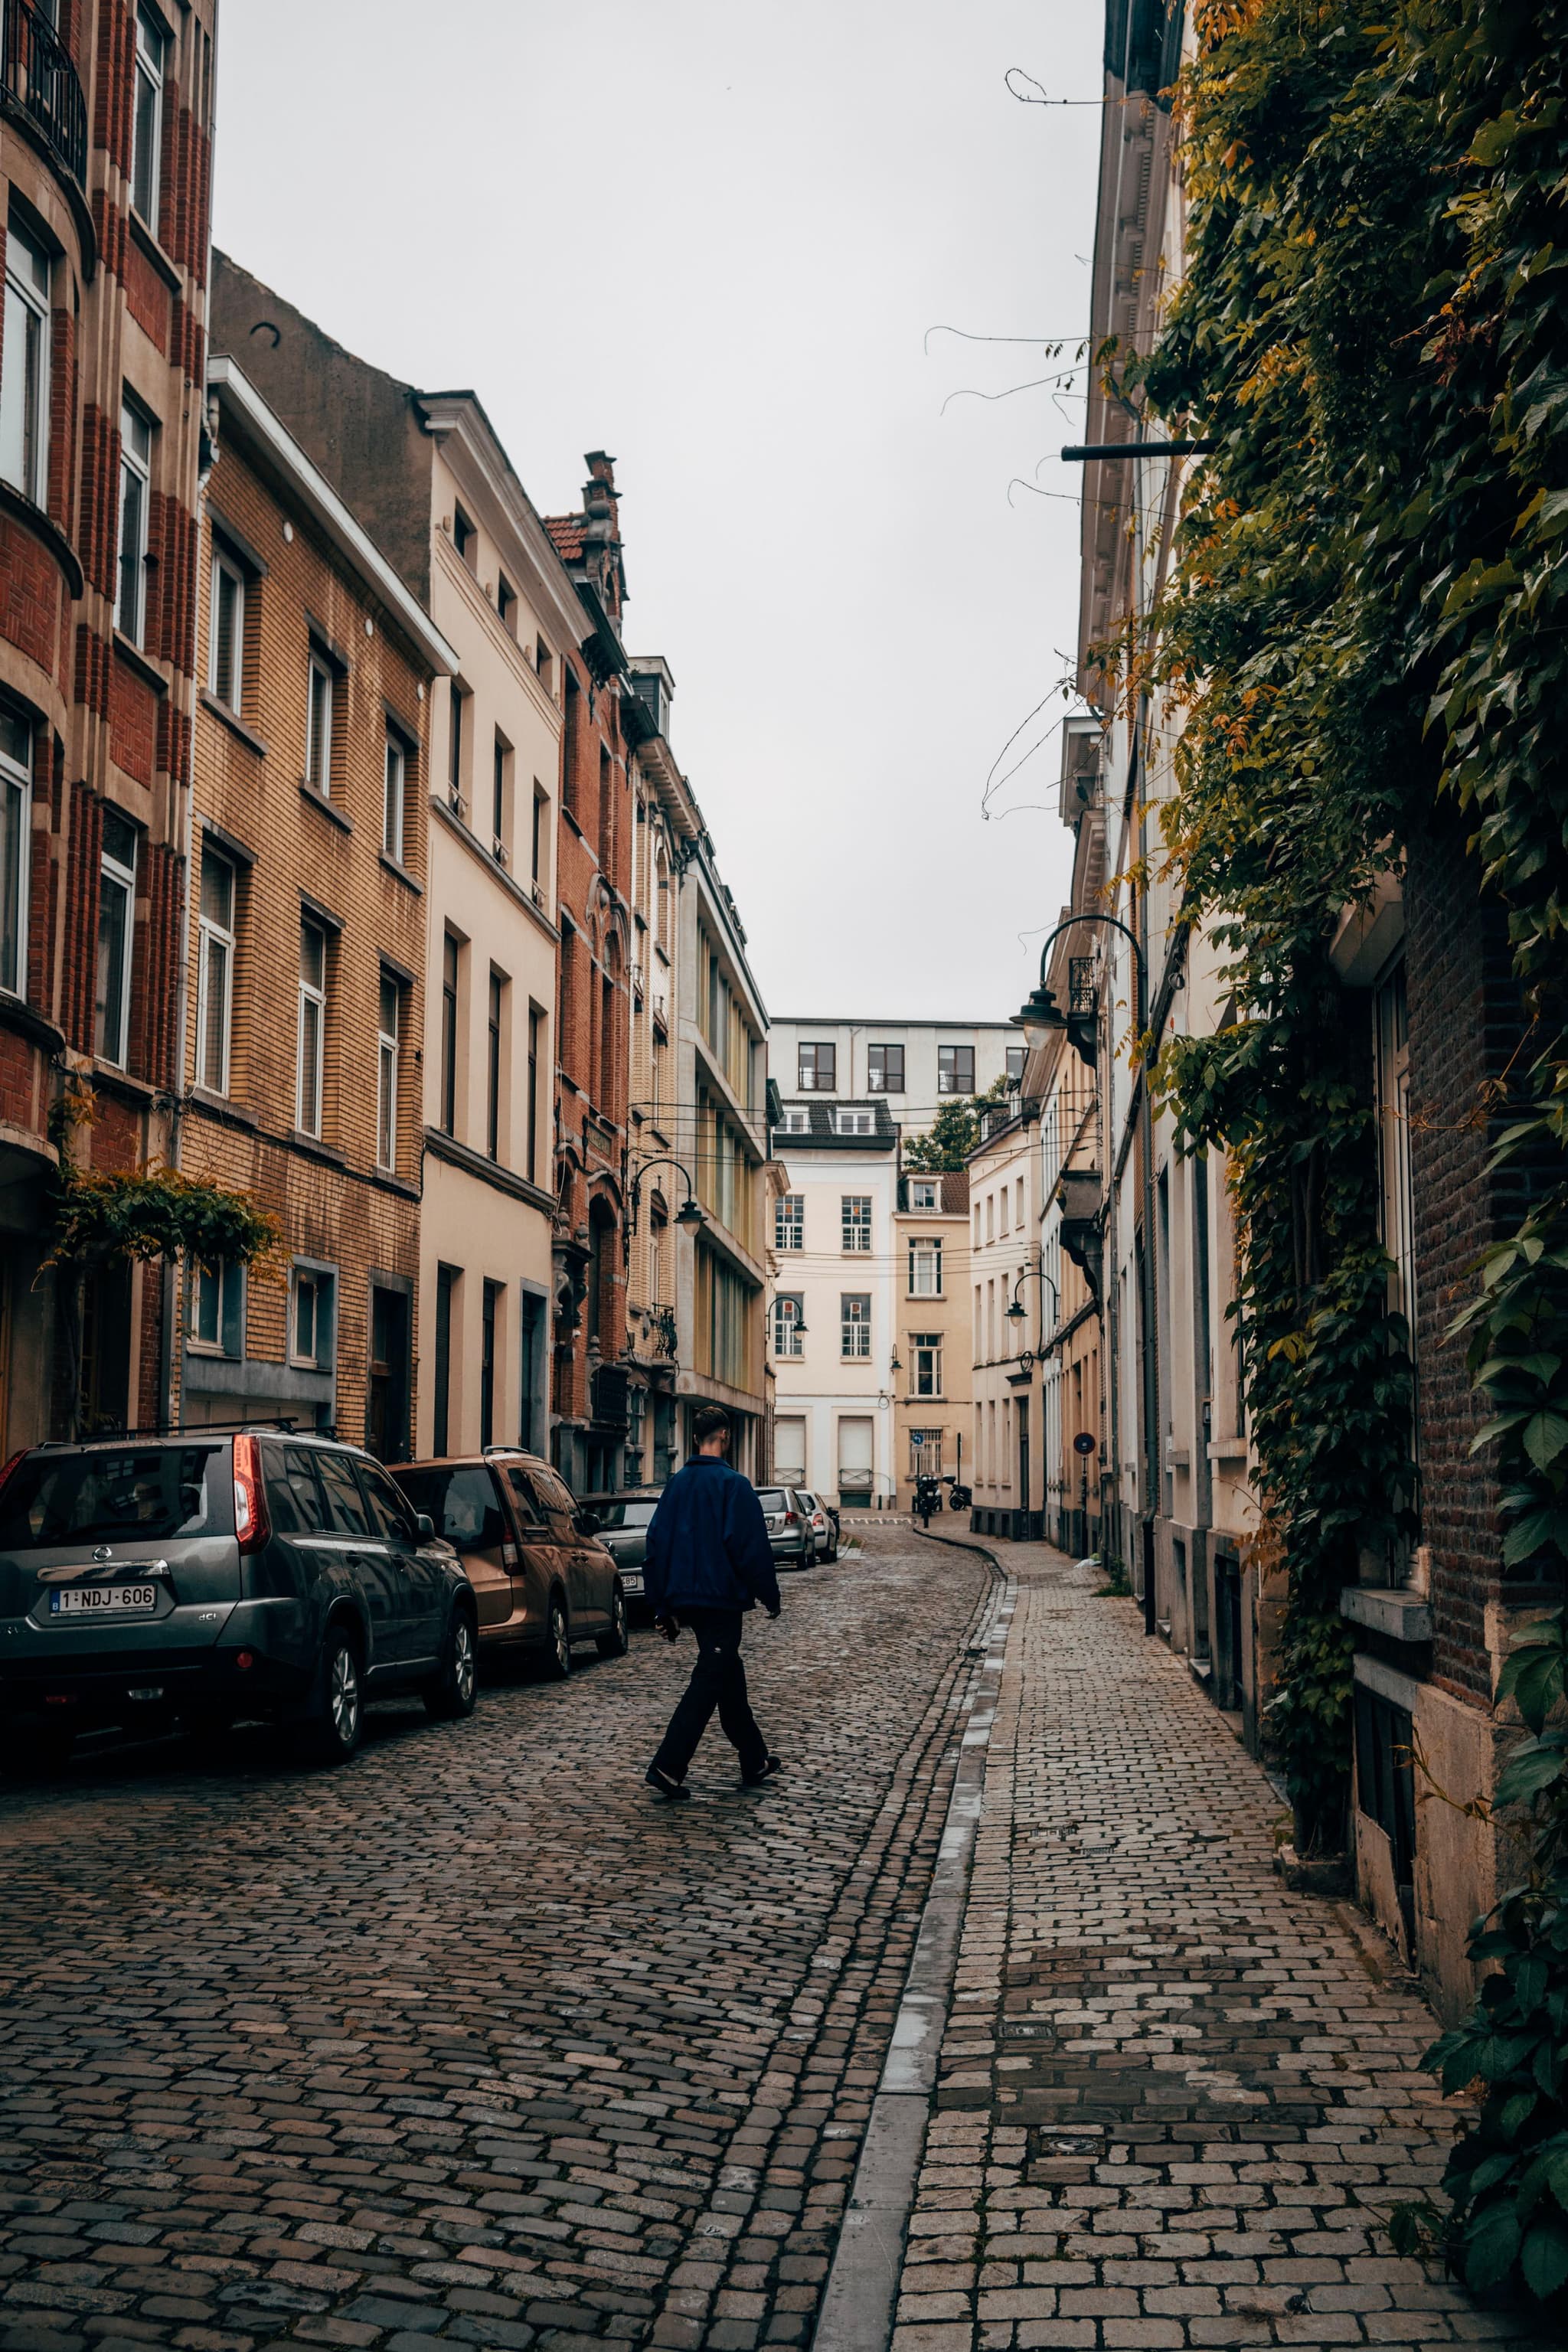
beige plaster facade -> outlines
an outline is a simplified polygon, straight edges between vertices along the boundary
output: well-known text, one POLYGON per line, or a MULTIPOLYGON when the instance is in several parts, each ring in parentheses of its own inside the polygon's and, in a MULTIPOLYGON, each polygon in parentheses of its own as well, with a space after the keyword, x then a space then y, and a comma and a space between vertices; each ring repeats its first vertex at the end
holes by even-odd
POLYGON ((900 1176, 893 1225, 892 1286, 897 1307, 893 1470, 898 1507, 911 1508, 917 1475, 965 1479, 973 1467, 973 1432, 968 1174, 961 1171, 900 1176))

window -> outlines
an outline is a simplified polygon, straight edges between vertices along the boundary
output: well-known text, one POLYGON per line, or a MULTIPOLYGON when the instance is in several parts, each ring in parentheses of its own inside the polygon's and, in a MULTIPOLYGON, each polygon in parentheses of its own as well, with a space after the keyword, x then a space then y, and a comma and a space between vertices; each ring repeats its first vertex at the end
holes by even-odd
POLYGON ((801 1108, 784 1110, 780 1120, 774 1130, 775 1134, 791 1135, 803 1135, 809 1132, 810 1125, 809 1113, 801 1108))
POLYGON ((1022 1231, 1025 1223, 1025 1186, 1024 1178, 1020 1175, 1016 1181, 1015 1202, 1015 1223, 1017 1230, 1022 1231))
POLYGON ((836 1046, 831 1044, 801 1044, 798 1047, 798 1092, 833 1092, 836 1088, 836 1046))
POLYGON ((446 1133, 456 1135, 457 1088, 458 1047, 459 942, 450 931, 445 934, 443 949, 440 1125, 446 1133))
POLYGON ((3 332, 0 341, 0 476, 39 507, 47 505, 49 408, 51 260, 47 251, 12 215, 7 230, 3 332))
POLYGON ((537 676, 548 693, 552 690, 552 661, 549 647, 542 636, 536 639, 535 665, 537 676))
POLYGON ((941 1096, 974 1093, 974 1052, 972 1046, 942 1045, 938 1048, 938 1091, 941 1096))
POLYGON ((398 1052, 400 987, 396 978, 384 969, 380 977, 377 1051, 377 1165, 391 1171, 396 1167, 398 1052))
POLYGON ((297 1126, 302 1133, 319 1139, 322 1132, 322 1099, 326 999, 327 935, 319 924, 307 919, 301 920, 300 937, 297 1097, 297 1126))
POLYGON ((497 611, 503 628, 515 639, 517 635, 518 598, 516 593, 504 574, 498 571, 497 590, 497 611))
POLYGON ((243 1354, 244 1277, 241 1266, 224 1259, 195 1264, 191 1268, 188 1302, 188 1343, 193 1349, 237 1359, 243 1354))
POLYGON ((143 646, 145 615, 145 580, 153 435, 153 423, 129 398, 122 403, 120 483, 117 627, 137 647, 143 646))
POLYGON ((310 788, 326 798, 331 794, 334 688, 335 682, 332 669, 320 654, 312 650, 309 661, 305 781, 310 788))
POLYGON ((479 1391, 479 1441, 482 1449, 494 1443, 495 1380, 497 1355, 497 1334, 503 1286, 487 1279, 483 1285, 481 1313, 481 1342, 479 1391))
POLYGON ((870 1355, 871 1299, 868 1294, 846 1294, 841 1296, 841 1355, 846 1360, 868 1360, 870 1355))
POLYGON ((405 814, 407 763, 407 752, 401 739, 389 730, 385 745, 384 804, 384 851, 389 858, 399 864, 404 860, 405 814))
POLYGON ((526 1172, 531 1181, 538 1182, 539 1093, 540 1066, 544 1015, 539 1007, 530 1005, 528 1040, 528 1092, 527 1106, 526 1172))
POLYGON ((912 1393, 918 1397, 939 1397, 942 1394, 942 1335, 938 1333, 915 1333, 910 1335, 912 1393))
POLYGON ((1009 1197, 1007 1185, 1003 1183, 999 1196, 997 1233, 1004 1237, 1009 1230, 1008 1209, 1008 1201, 1009 1197))
POLYGON ((461 787, 464 760, 465 707, 468 698, 464 690, 454 678, 449 687, 448 783, 449 805, 460 811, 462 797, 461 787))
POLYGON ((492 833, 495 854, 503 858, 508 830, 507 819, 510 775, 511 748, 498 729, 494 739, 492 770, 492 833))
POLYGON ((228 859, 208 847, 203 851, 200 893, 198 993, 196 1018, 196 1083, 212 1093, 225 1094, 228 1091, 233 972, 235 953, 236 868, 228 859))
POLYGON ((17 997, 25 995, 33 733, 30 722, 0 704, 0 988, 17 997))
POLYGON ((800 1295, 779 1295, 773 1302, 773 1351, 776 1358, 797 1359, 804 1355, 804 1338, 800 1327, 804 1318, 804 1301, 800 1295))
POLYGON ((780 1196, 775 1204, 775 1248, 785 1251, 798 1251, 804 1249, 804 1196, 796 1192, 780 1196))
POLYGON ((520 1293, 521 1371, 519 1444, 529 1452, 539 1452, 542 1434, 539 1425, 543 1402, 545 1299, 530 1291, 520 1293))
POLYGON ((940 1211, 940 1181, 935 1179, 911 1179, 910 1192, 910 1204, 912 1211, 940 1211))
POLYGON ((1009 1090, 1021 1087, 1026 1049, 1023 1045, 1008 1045, 1005 1051, 1005 1073, 1009 1090))
POLYGON ((940 1239, 915 1239, 910 1242, 909 1251, 909 1288, 910 1296, 938 1297, 942 1295, 942 1245, 940 1239))
POLYGON ((472 571, 476 569, 478 561, 478 536, 474 525, 460 506, 455 503, 453 520, 453 543, 459 559, 472 571))
POLYGON ((122 1068, 127 1061, 136 870, 137 836, 135 827, 117 809, 104 809, 99 909, 94 1048, 98 1056, 122 1068))
POLYGON ((228 558, 214 548, 210 579, 208 688, 215 698, 237 713, 241 707, 243 682, 245 582, 242 574, 228 558))
POLYGON ((537 890, 543 885, 543 855, 549 803, 548 797, 536 782, 533 794, 531 846, 531 878, 537 890))
POLYGON ((333 1302, 334 1278, 331 1272, 318 1267, 297 1265, 292 1276, 289 1328, 290 1360, 298 1366, 324 1371, 331 1370, 333 1348, 333 1302))
POLYGON ((868 1048, 868 1091, 871 1093, 902 1093, 905 1089, 905 1050, 902 1045, 872 1044, 868 1048))
POLYGON ((499 1161, 501 1155, 503 1068, 503 1036, 506 982, 505 977, 492 970, 489 975, 488 996, 486 1094, 486 1150, 492 1161, 499 1161))
POLYGON ((841 1204, 842 1249, 849 1253, 869 1253, 871 1246, 871 1217, 872 1204, 870 1196, 842 1196, 841 1204))
POLYGON ((836 1132, 845 1136, 870 1136, 876 1132, 876 1114, 870 1110, 840 1110, 836 1117, 836 1132))
POLYGON ((163 26, 146 5, 137 8, 135 74, 131 182, 132 205, 154 236, 159 233, 162 166, 163 86, 169 40, 163 26))
POLYGON ((445 1264, 438 1265, 436 1307, 434 1427, 434 1453, 444 1457, 449 1451, 451 1386, 451 1348, 454 1294, 461 1279, 461 1270, 445 1264))

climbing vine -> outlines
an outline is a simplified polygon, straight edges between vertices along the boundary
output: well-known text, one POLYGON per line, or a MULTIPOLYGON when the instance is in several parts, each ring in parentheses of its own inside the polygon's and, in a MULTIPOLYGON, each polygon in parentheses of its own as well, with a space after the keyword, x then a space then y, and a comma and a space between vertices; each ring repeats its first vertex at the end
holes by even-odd
MULTIPOLYGON (((1121 394, 1218 447, 1194 474, 1152 631, 1117 685, 1164 697, 1184 722, 1163 830, 1189 925, 1205 924, 1228 957, 1233 1011, 1215 1034, 1167 1044, 1156 1076, 1185 1143, 1226 1149, 1241 1240, 1245 1374, 1268 1525, 1289 1586, 1274 1722, 1302 1835, 1325 1841, 1342 1821, 1349 1767, 1350 1647, 1337 1603, 1363 1549, 1398 1537, 1410 1498, 1408 1335, 1391 1313, 1376 1223, 1374 1118, 1367 1098, 1368 1041, 1326 951, 1341 910, 1366 898, 1419 830, 1447 823, 1473 842, 1483 888, 1503 912, 1531 1025, 1496 1149, 1525 1209, 1515 1233, 1489 1252, 1465 1320, 1503 1496, 1502 1565, 1560 1579, 1568 1559, 1568 1066, 1562 997, 1568 887, 1568 373, 1562 327, 1568 261, 1568 28, 1546 0, 1198 0, 1196 56, 1177 89, 1188 202, 1187 267, 1152 355, 1108 359, 1121 394)), ((1495 1795, 1523 1830, 1524 1875, 1476 1932, 1474 1957, 1492 1965, 1475 2018, 1430 2053, 1450 2088, 1479 2079, 1485 2097, 1448 2165, 1444 2250, 1470 2284, 1555 2297, 1568 2281, 1568 1754, 1562 1616, 1520 1645, 1502 1680, 1526 1727, 1495 1795)))

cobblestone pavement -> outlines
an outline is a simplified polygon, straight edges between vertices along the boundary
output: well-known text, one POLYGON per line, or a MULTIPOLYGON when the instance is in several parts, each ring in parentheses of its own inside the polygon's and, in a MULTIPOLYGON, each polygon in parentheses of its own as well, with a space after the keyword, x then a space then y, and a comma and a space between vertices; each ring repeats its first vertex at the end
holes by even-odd
POLYGON ((79 1762, 63 1782, 0 1795, 0 2347, 6 2352, 161 2345, 218 2352, 284 2342, 410 2352, 446 2341, 556 2352, 603 2342, 733 2349, 806 2340, 921 1915, 957 1750, 950 1732, 975 1667, 966 1647, 991 1590, 984 1562, 879 1528, 841 1564, 787 1580, 784 1621, 747 1633, 757 1713, 790 1770, 772 1790, 742 1793, 715 1730, 698 1755, 692 1803, 664 1811, 639 1780, 692 1654, 640 1633, 627 1660, 588 1666, 564 1685, 500 1682, 468 1725, 431 1725, 416 1706, 373 1712, 366 1752, 337 1775, 303 1774, 262 1734, 242 1734, 213 1760, 173 1743, 79 1762))
POLYGON ((1448 2283, 1390 2254, 1376 2218, 1437 2179, 1455 2117, 1416 2063, 1436 2028, 1422 2000, 1334 1905, 1287 1892, 1270 1866, 1279 1801, 1173 1655, 1145 1639, 1131 1604, 1094 1597, 1094 1575, 1038 1546, 1003 1546, 997 1554, 1018 1578, 939 2092, 909 2232, 893 2352, 1012 2352, 1012 2347, 1375 2345, 1409 2351, 1448 2343, 1534 2344, 1518 2322, 1479 2312, 1448 2283))

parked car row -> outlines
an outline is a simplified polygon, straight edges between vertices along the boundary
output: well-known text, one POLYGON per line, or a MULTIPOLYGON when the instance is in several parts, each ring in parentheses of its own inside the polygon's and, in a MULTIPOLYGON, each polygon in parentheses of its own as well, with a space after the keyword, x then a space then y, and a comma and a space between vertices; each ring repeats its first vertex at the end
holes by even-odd
POLYGON ((465 1717, 474 1710, 479 1648, 535 1653, 547 1673, 565 1676, 576 1644, 590 1639, 609 1657, 627 1648, 626 1598, 617 1564, 550 1465, 517 1451, 387 1470, 363 1450, 322 1437, 262 1427, 33 1447, 0 1471, 0 1719, 13 1746, 38 1761, 61 1762, 79 1732, 106 1727, 216 1728, 258 1717, 290 1723, 320 1761, 340 1763, 358 1748, 368 1701, 417 1691, 433 1716, 465 1717))
MULTIPOLYGON (((629 1609, 644 1605, 646 1542, 659 1489, 593 1496, 580 1504, 548 1463, 515 1448, 386 1468, 363 1449, 323 1436, 261 1426, 35 1446, 0 1470, 0 1720, 12 1744, 41 1762, 62 1763, 79 1733, 107 1727, 138 1730, 175 1723, 205 1731, 259 1717, 290 1724, 319 1761, 341 1763, 359 1747, 367 1702, 414 1692, 437 1717, 472 1714, 481 1656, 531 1655, 549 1676, 567 1676, 576 1645, 592 1641, 605 1658, 626 1654, 629 1609)), ((800 1570, 838 1556, 838 1514, 814 1493, 786 1486, 759 1489, 776 1564, 800 1570)))

